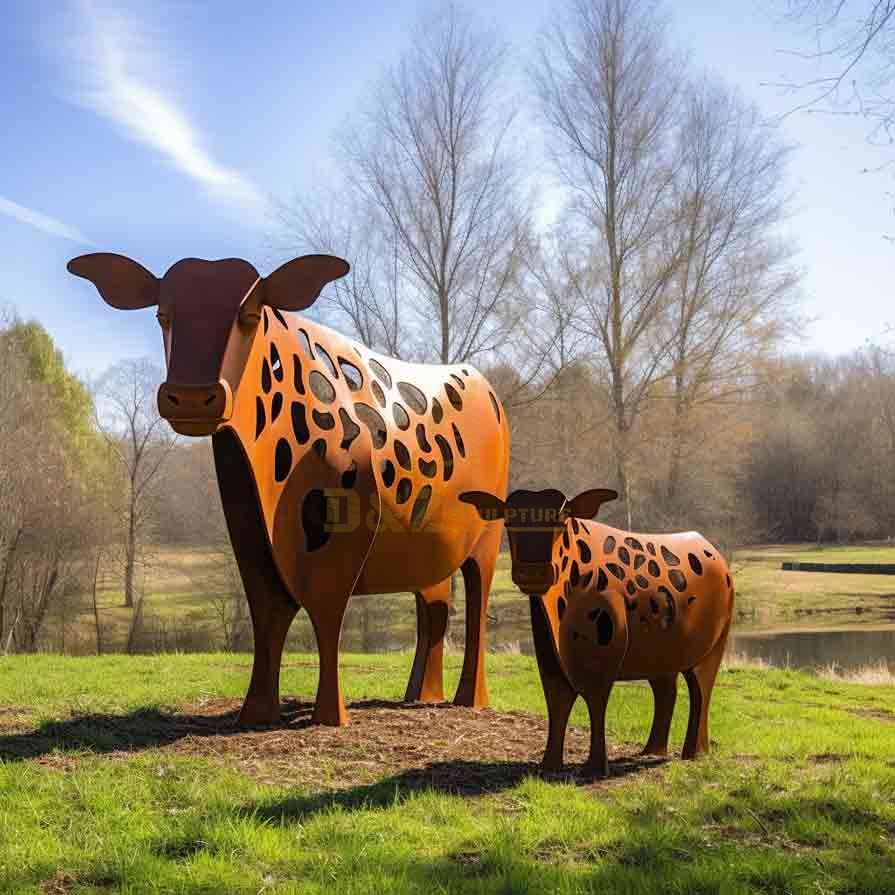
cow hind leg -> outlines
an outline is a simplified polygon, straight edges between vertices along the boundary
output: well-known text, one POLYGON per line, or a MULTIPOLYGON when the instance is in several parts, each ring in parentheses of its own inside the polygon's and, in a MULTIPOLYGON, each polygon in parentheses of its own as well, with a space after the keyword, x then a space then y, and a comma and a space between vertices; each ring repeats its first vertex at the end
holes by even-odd
POLYGON ((308 609, 315 632, 318 647, 319 665, 318 687, 312 719, 312 723, 330 726, 342 726, 349 723, 340 683, 339 670, 339 646, 343 619, 347 603, 346 599, 333 599, 312 610, 308 609))
POLYGON ((643 755, 658 755, 663 756, 667 754, 670 731, 677 694, 677 674, 653 679, 649 681, 654 697, 654 715, 650 734, 642 752, 643 755))
POLYGON ((433 586, 416 592, 417 626, 417 638, 416 651, 404 699, 408 702, 444 702, 443 679, 443 648, 451 596, 451 582, 449 578, 433 586))
POLYGON ((690 701, 690 708, 688 726, 681 758, 692 759, 709 750, 709 735, 708 718, 710 701, 714 685, 725 649, 730 625, 728 624, 720 638, 709 654, 695 667, 683 673, 688 685, 690 701))
POLYGON ((485 671, 485 656, 487 605, 503 530, 501 525, 486 526, 479 540, 462 566, 465 587, 466 631, 464 661, 460 679, 454 699, 454 705, 482 707, 489 705, 485 671))
POLYGON ((247 726, 274 724, 280 720, 279 678, 283 648, 289 628, 297 612, 297 605, 272 593, 267 600, 256 599, 250 603, 254 640, 254 657, 251 681, 238 721, 240 725, 247 726))

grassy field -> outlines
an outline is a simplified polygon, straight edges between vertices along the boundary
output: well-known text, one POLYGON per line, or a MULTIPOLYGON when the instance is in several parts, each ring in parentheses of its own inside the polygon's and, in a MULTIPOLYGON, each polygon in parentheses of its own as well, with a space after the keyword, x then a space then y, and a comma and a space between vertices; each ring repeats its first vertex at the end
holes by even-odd
MULTIPOLYGON (((245 657, 214 655, 78 658, 35 656, 0 659, 0 891, 7 893, 166 892, 190 893, 441 892, 780 893, 892 893, 895 881, 895 687, 848 684, 787 671, 728 668, 720 674, 713 709, 713 755, 695 762, 637 759, 650 719, 648 689, 638 684, 618 686, 610 707, 612 778, 597 784, 574 775, 541 779, 534 764, 543 745, 543 701, 533 661, 519 655, 489 658, 492 710, 405 707, 392 702, 403 691, 409 656, 346 656, 343 664, 354 723, 343 729, 310 728, 305 722, 317 675, 311 656, 289 655, 282 679, 290 722, 266 731, 236 732, 231 721, 249 674, 245 657)), ((585 756, 584 712, 576 707, 569 749, 575 763, 585 756)), ((680 696, 672 743, 680 749, 687 705, 680 696)), ((451 658, 448 675, 453 683, 460 669, 451 658)))
MULTIPOLYGON (((870 546, 817 548, 812 545, 783 545, 737 550, 731 560, 737 588, 736 627, 742 630, 778 627, 865 625, 895 620, 895 577, 780 571, 785 559, 828 561, 895 562, 895 547, 870 546)), ((222 583, 221 567, 227 557, 219 552, 199 549, 157 551, 143 582, 148 649, 157 650, 221 649, 223 641, 214 599, 222 583)), ((355 599, 349 607, 343 640, 345 648, 357 651, 407 649, 414 643, 415 619, 412 596, 404 594, 355 599)), ((500 557, 489 606, 491 641, 499 649, 527 641, 529 634, 528 606, 510 580, 508 555, 500 557)), ((48 625, 47 649, 92 654, 96 643, 92 604, 86 596, 74 598, 48 625)), ((108 650, 123 649, 132 613, 124 607, 119 575, 109 566, 98 594, 103 639, 108 650)), ((289 648, 304 651, 313 650, 314 638, 305 613, 300 613, 290 633, 289 648)), ((463 631, 462 584, 452 624, 455 631, 463 631)), ((250 633, 246 627, 245 648, 251 644, 250 633)))

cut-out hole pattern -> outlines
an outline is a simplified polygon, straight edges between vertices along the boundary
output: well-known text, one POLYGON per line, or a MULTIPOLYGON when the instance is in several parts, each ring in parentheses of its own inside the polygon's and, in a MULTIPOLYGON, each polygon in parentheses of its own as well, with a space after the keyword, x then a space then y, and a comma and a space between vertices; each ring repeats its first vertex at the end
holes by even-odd
POLYGON ((292 402, 291 409, 291 417, 293 432, 298 443, 303 445, 310 439, 310 432, 306 420, 306 410, 304 405, 300 402, 292 402))
POLYGON ((419 458, 418 462, 421 473, 428 478, 434 478, 437 473, 437 463, 434 461, 428 461, 423 458, 419 458))
POLYGON ((450 378, 454 380, 461 389, 465 389, 465 384, 461 378, 457 375, 451 372, 450 378))
POLYGON ((439 401, 435 397, 432 400, 432 417, 435 424, 440 423, 443 417, 443 409, 439 401))
POLYGON ((647 551, 653 556, 657 555, 656 554, 656 550, 654 545, 651 541, 646 544, 647 551))
POLYGON ((371 381, 371 390, 380 406, 384 408, 386 405, 386 398, 383 390, 380 384, 376 381, 371 381))
POLYGON ((278 417, 282 409, 283 403, 283 396, 281 392, 278 392, 273 395, 271 410, 271 422, 274 422, 278 417))
POLYGON ((425 394, 415 385, 402 381, 397 384, 398 391, 410 408, 420 415, 424 414, 427 409, 427 400, 425 394))
POLYGON ((390 374, 381 363, 376 360, 371 358, 369 362, 369 365, 374 374, 386 387, 391 388, 392 386, 392 379, 390 374))
POLYGON ((335 379, 338 379, 339 374, 336 366, 327 350, 319 343, 315 343, 316 353, 323 362, 335 379))
POLYGON ((324 439, 321 438, 314 441, 312 445, 312 451, 322 460, 326 459, 327 445, 324 439))
POLYGON ((617 579, 622 580, 625 578, 625 572, 620 566, 615 563, 606 563, 606 567, 610 573, 614 575, 617 579))
POLYGON ((633 567, 635 570, 640 568, 646 560, 646 556, 642 553, 637 553, 634 558, 633 567))
POLYGON ((261 383, 262 391, 266 394, 270 392, 272 387, 272 381, 269 363, 266 357, 262 361, 261 383))
POLYGON ((564 528, 562 535, 562 543, 564 548, 569 550, 570 546, 570 539, 568 530, 564 528))
POLYGON ((629 595, 634 595, 636 592, 636 588, 633 581, 629 580, 626 583, 626 590, 629 595))
POLYGON ((323 374, 315 370, 309 374, 309 386, 311 391, 317 399, 323 403, 330 403, 335 399, 336 395, 335 388, 323 374))
POLYGON ((587 588, 590 584, 593 577, 593 571, 591 570, 586 573, 582 578, 580 584, 580 588, 587 588))
POLYGON ((424 452, 432 452, 431 444, 428 442, 425 427, 423 423, 419 423, 416 427, 416 435, 419 446, 424 452))
POLYGON ((443 463, 443 477, 446 482, 451 478, 453 471, 454 463, 452 450, 449 444, 445 438, 439 434, 435 434, 435 441, 442 455, 443 463))
POLYGON ((323 430, 330 430, 334 428, 335 424, 335 418, 330 412, 321 412, 315 409, 312 412, 312 417, 314 422, 317 427, 323 430))
POLYGON ((304 384, 302 378, 302 366, 301 361, 298 355, 293 354, 293 383, 296 393, 304 396, 305 392, 304 384))
POLYGON ((400 466, 406 470, 410 471, 412 469, 412 465, 409 451, 403 443, 396 439, 394 442, 394 450, 396 458, 400 466))
POLYGON ((266 423, 266 416, 264 403, 261 397, 259 395, 256 399, 256 427, 255 438, 257 439, 264 430, 266 423))
POLYGON ((403 406, 399 402, 394 402, 392 407, 393 417, 397 426, 402 430, 407 430, 410 425, 410 418, 403 406))
POLYGON ((627 537, 624 539, 624 543, 631 548, 636 551, 643 551, 644 548, 640 541, 632 537, 627 537))
POLYGON ((458 411, 462 409, 462 400, 458 392, 452 385, 445 383, 444 387, 449 401, 453 408, 458 411))
POLYGON ((289 328, 288 324, 280 310, 276 308, 273 308, 273 314, 279 322, 284 328, 288 330, 289 328))
POLYGON ((452 423, 452 429, 456 446, 459 454, 461 458, 465 457, 465 446, 460 432, 456 424, 452 423))
POLYGON ((661 552, 664 559, 668 565, 675 566, 679 565, 680 561, 676 554, 669 550, 665 545, 661 545, 661 552))
POLYGON ((272 373, 277 382, 282 382, 284 377, 284 372, 283 367, 279 353, 275 344, 271 341, 270 348, 270 360, 272 373))
POLYGON ((649 560, 648 567, 648 571, 650 575, 654 577, 658 577, 661 573, 660 567, 655 560, 649 560))
POLYGON ((344 408, 339 408, 339 416, 343 431, 343 437, 339 447, 343 450, 347 450, 360 433, 360 427, 352 420, 350 416, 344 408))
POLYGON ((353 459, 350 464, 343 472, 341 476, 341 487, 345 489, 353 488, 356 482, 358 471, 357 464, 353 459))
POLYGON ((646 589, 650 586, 648 580, 644 576, 640 575, 636 575, 635 579, 638 586, 643 589, 646 589))
POLYGON ((629 552, 626 547, 620 546, 618 549, 618 557, 624 565, 630 565, 630 556, 629 552))
POLYGON ((603 547, 603 551, 606 555, 612 553, 615 549, 616 545, 616 541, 614 537, 610 535, 605 540, 603 547))
POLYGON ((360 403, 356 403, 354 407, 356 414, 361 421, 370 431, 374 447, 378 449, 385 445, 387 438, 387 431, 385 421, 376 409, 366 404, 360 403))
POLYGON ((614 632, 614 625, 610 615, 603 611, 599 616, 596 623, 597 631, 597 644, 600 646, 606 646, 610 644, 613 638, 614 632))
POLYGON ((587 564, 591 561, 592 553, 590 547, 585 541, 578 539, 576 543, 582 563, 587 564))
POLYGON ((351 391, 357 391, 361 389, 363 384, 363 375, 358 367, 339 355, 338 363, 347 385, 351 391))
POLYGON ((275 453, 274 478, 278 482, 282 482, 287 478, 292 466, 292 450, 287 440, 281 438, 277 443, 275 453))
POLYGON ((597 591, 603 591, 608 585, 608 577, 605 572, 601 567, 598 572, 596 587, 597 591))
POLYGON ((683 573, 677 569, 671 569, 668 573, 669 579, 674 587, 680 592, 684 592, 687 587, 686 579, 683 573))
POLYGON ((412 483, 410 479, 406 478, 401 478, 396 489, 396 500, 398 504, 406 503, 409 499, 412 492, 412 483))
POLYGON ((702 575, 703 569, 701 561, 692 553, 688 553, 688 559, 689 563, 694 573, 698 575, 702 575))
POLYGON ((570 582, 573 587, 579 586, 580 578, 580 570, 577 561, 572 561, 570 571, 570 582))
POLYGON ((395 480, 396 476, 396 471, 393 463, 388 459, 382 460, 381 469, 381 477, 386 487, 391 487, 395 480))
POLYGON ((299 329, 298 334, 299 340, 306 355, 313 360, 314 356, 309 337, 307 331, 303 329, 299 329))

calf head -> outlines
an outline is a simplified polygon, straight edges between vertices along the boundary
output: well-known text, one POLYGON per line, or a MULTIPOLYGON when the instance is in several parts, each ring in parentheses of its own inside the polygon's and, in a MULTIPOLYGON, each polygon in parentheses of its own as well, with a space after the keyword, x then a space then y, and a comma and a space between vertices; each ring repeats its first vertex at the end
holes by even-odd
POLYGON ((460 494, 460 500, 475 506, 481 517, 487 521, 504 520, 510 544, 513 582, 527 595, 543 595, 555 582, 556 571, 552 561, 555 541, 561 536, 567 520, 572 517, 590 519, 595 517, 602 503, 618 498, 617 492, 607 489, 590 489, 569 500, 557 489, 539 491, 516 490, 505 501, 487 492, 471 491, 460 494))
POLYGON ((157 306, 157 318, 162 331, 166 361, 166 380, 158 388, 158 411, 180 434, 200 436, 215 433, 232 415, 233 399, 254 341, 264 305, 283 311, 298 311, 311 306, 326 283, 345 275, 350 268, 344 260, 326 255, 306 255, 288 262, 266 277, 261 277, 250 263, 237 259, 210 261, 189 258, 176 262, 160 280, 134 260, 116 254, 98 253, 76 257, 68 263, 68 271, 91 281, 107 304, 123 311, 157 306))

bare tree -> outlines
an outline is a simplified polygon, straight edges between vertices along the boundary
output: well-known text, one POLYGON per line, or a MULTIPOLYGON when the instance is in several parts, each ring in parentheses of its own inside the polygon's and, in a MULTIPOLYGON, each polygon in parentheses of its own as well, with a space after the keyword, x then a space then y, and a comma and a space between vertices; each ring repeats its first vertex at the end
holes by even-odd
MULTIPOLYGON (((379 341, 406 355, 449 363, 472 360, 508 347, 507 336, 516 322, 525 251, 530 244, 530 203, 522 188, 523 165, 510 143, 514 115, 503 84, 505 48, 492 32, 480 28, 471 14, 449 2, 423 18, 412 32, 410 48, 371 90, 358 116, 337 135, 337 148, 346 172, 347 207, 355 219, 351 234, 339 233, 331 239, 332 228, 306 219, 298 231, 314 246, 348 245, 361 272, 360 282, 346 284, 341 304, 361 336, 379 341), (396 337, 398 320, 406 325, 403 335, 396 337)), ((314 215, 316 202, 302 211, 314 215)))
POLYGON ((869 139, 886 145, 892 141, 895 118, 895 97, 892 86, 895 75, 895 2, 891 0, 866 0, 848 3, 843 0, 776 0, 773 6, 784 21, 804 26, 804 47, 788 53, 813 70, 800 77, 772 84, 799 96, 799 101, 792 111, 822 109, 845 114, 858 114, 870 122, 869 139))
POLYGON ((667 289, 678 259, 667 251, 664 235, 674 222, 672 197, 675 183, 673 143, 683 81, 683 62, 668 46, 667 23, 656 4, 645 0, 571 0, 542 36, 533 78, 556 169, 572 198, 559 226, 560 263, 575 294, 579 325, 594 346, 591 355, 602 369, 611 404, 617 483, 630 515, 629 442, 634 421, 663 367, 665 352, 650 345, 647 339, 665 305, 667 289))
POLYGON ((672 506, 677 496, 681 463, 692 427, 694 409, 702 402, 727 403, 754 384, 758 358, 777 348, 792 319, 792 306, 798 277, 791 265, 794 249, 777 235, 788 197, 782 188, 787 150, 764 125, 756 108, 722 85, 705 78, 686 87, 676 169, 674 228, 669 231, 669 253, 678 260, 668 290, 669 305, 658 328, 658 338, 669 349, 673 408, 667 498, 672 506))
POLYGON ((156 384, 164 378, 161 371, 148 360, 122 360, 103 375, 96 387, 97 423, 105 438, 110 450, 119 463, 125 479, 123 499, 120 503, 124 529, 124 605, 136 609, 136 572, 143 540, 154 524, 157 493, 155 489, 160 471, 176 442, 176 437, 158 415, 156 404, 156 384))

